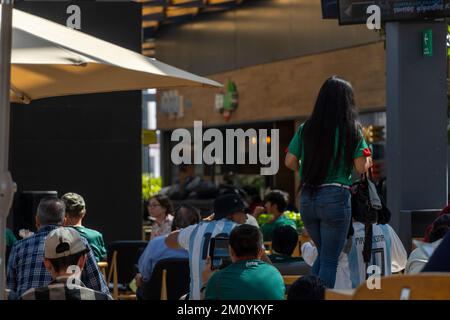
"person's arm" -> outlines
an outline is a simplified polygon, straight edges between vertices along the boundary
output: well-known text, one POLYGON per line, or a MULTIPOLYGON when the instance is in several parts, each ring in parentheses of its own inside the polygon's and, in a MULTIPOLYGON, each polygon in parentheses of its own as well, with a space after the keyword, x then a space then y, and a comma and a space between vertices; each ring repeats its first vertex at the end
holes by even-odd
POLYGON ((364 138, 364 136, 361 129, 360 128, 358 132, 359 136, 359 141, 354 153, 353 157, 354 159, 354 166, 357 172, 360 174, 367 172, 372 165, 372 152, 364 138))
POLYGON ((88 288, 105 293, 105 294, 110 295, 110 292, 103 276, 98 267, 97 262, 93 254, 92 250, 87 242, 88 241, 83 240, 90 250, 88 256, 85 267, 82 272, 81 280, 88 288))
POLYGON ((299 171, 299 159, 301 159, 302 148, 300 136, 303 129, 303 124, 301 124, 295 133, 288 146, 285 159, 285 163, 286 167, 296 172, 299 171))
POLYGON ((297 172, 299 169, 299 161, 297 157, 293 154, 289 152, 286 154, 285 161, 285 166, 293 171, 297 172))
POLYGON ((180 231, 178 230, 171 232, 165 239, 165 243, 167 246, 168 247, 172 249, 177 249, 181 248, 181 247, 178 242, 178 236, 180 231))
POLYGON ((354 161, 354 166, 356 170, 359 174, 362 174, 368 171, 371 166, 372 168, 372 158, 370 157, 360 156, 362 157, 355 158, 354 161))
POLYGON ((386 225, 389 230, 389 232, 391 239, 391 263, 392 273, 397 273, 405 269, 407 262, 407 253, 401 241, 398 236, 392 228, 388 225, 386 225))
POLYGON ((261 214, 265 212, 265 208, 262 206, 256 206, 252 213, 252 215, 255 219, 259 219, 258 218, 261 214))
POLYGON ((212 270, 211 267, 211 260, 209 256, 208 256, 205 262, 203 271, 202 272, 202 286, 200 290, 201 297, 201 301, 207 299, 205 298, 210 296, 210 292, 208 292, 208 296, 206 293, 209 281, 210 280, 212 275, 216 272, 219 272, 216 270, 212 270))
POLYGON ((184 249, 189 251, 189 246, 190 238, 192 234, 194 229, 199 225, 195 224, 197 225, 191 225, 185 228, 171 232, 166 238, 165 240, 165 244, 170 248, 175 249, 184 248, 184 249))
MULTIPOLYGON (((151 239, 144 250, 141 255, 138 261, 138 275, 139 273, 142 279, 142 283, 150 280, 154 265, 155 261, 154 260, 153 253, 158 250, 156 249, 154 245, 155 241, 151 239)), ((162 245, 161 242, 160 245, 162 245)))
POLYGON ((405 274, 417 274, 421 272, 426 264, 427 264, 427 260, 425 259, 408 259, 407 266, 406 264, 405 270, 405 274))

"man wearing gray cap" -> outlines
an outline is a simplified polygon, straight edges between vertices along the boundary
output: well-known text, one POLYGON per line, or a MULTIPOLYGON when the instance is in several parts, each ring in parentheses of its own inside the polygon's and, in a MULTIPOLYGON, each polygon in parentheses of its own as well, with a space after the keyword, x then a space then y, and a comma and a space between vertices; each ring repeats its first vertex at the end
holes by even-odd
POLYGON ((23 294, 21 300, 112 300, 110 296, 104 293, 87 288, 80 280, 80 276, 86 262, 89 249, 80 236, 77 231, 72 228, 60 227, 49 233, 45 240, 44 253, 44 264, 46 269, 51 273, 53 281, 49 285, 38 288, 34 288, 30 289, 23 294))

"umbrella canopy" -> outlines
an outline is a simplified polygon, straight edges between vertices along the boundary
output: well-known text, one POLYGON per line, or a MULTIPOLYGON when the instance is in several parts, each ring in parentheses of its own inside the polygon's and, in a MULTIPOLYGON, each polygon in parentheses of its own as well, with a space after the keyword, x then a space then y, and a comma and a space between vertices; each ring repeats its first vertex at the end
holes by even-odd
POLYGON ((13 8, 13 33, 12 40, 10 101, 24 103, 41 98, 76 94, 130 90, 136 90, 150 88, 164 88, 188 86, 197 86, 220 87, 219 83, 176 68, 132 51, 39 17, 24 12, 13 8))

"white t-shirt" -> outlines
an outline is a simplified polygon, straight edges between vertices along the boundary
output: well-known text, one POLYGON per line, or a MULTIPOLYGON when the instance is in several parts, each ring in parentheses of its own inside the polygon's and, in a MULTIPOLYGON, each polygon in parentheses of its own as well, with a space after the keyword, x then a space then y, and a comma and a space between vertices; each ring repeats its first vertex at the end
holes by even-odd
MULTIPOLYGON (((334 289, 350 289, 352 288, 350 279, 350 275, 348 265, 348 261, 347 254, 341 252, 339 257, 337 269, 336 278, 334 289)), ((312 266, 316 259, 318 254, 317 249, 311 242, 306 242, 302 244, 301 249, 302 256, 305 262, 310 266, 312 266)))
POLYGON ((421 271, 427 263, 432 254, 442 241, 442 238, 431 243, 423 243, 421 247, 415 248, 411 253, 407 261, 407 264, 405 270, 405 274, 416 274, 421 272, 421 271))
MULTIPOLYGON (((388 225, 381 225, 373 224, 372 252, 372 258, 369 265, 377 265, 381 270, 382 276, 391 275, 389 274, 399 272, 405 268, 407 259, 407 253, 401 241, 393 229, 388 225)), ((366 266, 363 259, 362 253, 365 233, 364 228, 364 224, 357 222, 353 223, 354 232, 351 249, 348 255, 342 252, 339 258, 336 277, 335 289, 349 289, 357 287, 366 280, 366 266)), ((310 243, 306 243, 301 246, 302 252, 302 256, 307 264, 312 265, 317 257, 317 248, 310 243)))
POLYGON ((254 226, 258 228, 259 228, 259 225, 256 218, 253 215, 247 214, 247 219, 246 224, 254 226))
POLYGON ((198 224, 189 226, 187 228, 181 229, 178 235, 178 244, 189 252, 190 274, 191 281, 190 286, 190 294, 189 296, 191 300, 201 300, 200 289, 202 286, 202 279, 201 275, 203 271, 206 259, 209 254, 209 249, 210 239, 214 237, 228 237, 233 228, 239 224, 225 218, 220 220, 207 221, 203 221, 198 224))

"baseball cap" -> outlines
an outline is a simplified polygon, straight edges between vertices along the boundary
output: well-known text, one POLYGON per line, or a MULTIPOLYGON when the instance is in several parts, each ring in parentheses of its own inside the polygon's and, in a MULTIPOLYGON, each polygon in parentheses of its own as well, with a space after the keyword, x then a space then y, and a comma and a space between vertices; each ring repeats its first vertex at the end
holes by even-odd
POLYGON ((78 194, 74 193, 65 193, 61 198, 65 203, 67 212, 68 211, 80 211, 84 209, 85 209, 85 202, 82 196, 78 194))
POLYGON ((214 219, 216 220, 224 218, 233 213, 241 211, 244 212, 246 206, 239 195, 235 194, 226 194, 218 197, 214 202, 214 219))
POLYGON ((78 232, 74 228, 68 227, 59 227, 48 234, 45 241, 44 253, 44 257, 48 259, 56 259, 73 255, 77 254, 84 251, 88 251, 87 245, 83 241, 81 237, 78 232))

